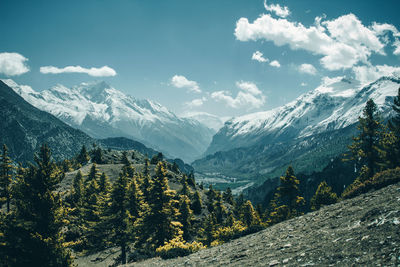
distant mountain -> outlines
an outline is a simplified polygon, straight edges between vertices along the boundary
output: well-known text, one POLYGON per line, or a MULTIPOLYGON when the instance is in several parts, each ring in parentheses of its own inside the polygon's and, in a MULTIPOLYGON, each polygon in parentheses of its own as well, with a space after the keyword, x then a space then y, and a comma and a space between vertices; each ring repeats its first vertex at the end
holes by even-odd
POLYGON ((393 97, 397 92, 400 82, 399 78, 393 77, 384 77, 371 84, 358 90, 359 85, 354 81, 343 78, 330 81, 312 91, 302 95, 295 100, 283 106, 268 111, 249 114, 228 120, 215 136, 205 154, 212 154, 218 151, 226 151, 234 148, 251 146, 255 144, 270 144, 287 141, 333 130, 341 129, 356 123, 368 99, 372 97, 383 113, 390 110, 393 97))
POLYGON ((194 119, 200 122, 205 125, 209 128, 215 130, 215 132, 216 132, 223 127, 225 121, 229 119, 229 117, 219 117, 215 115, 205 112, 190 112, 186 114, 182 117, 194 119))
POLYGON ((60 159, 69 158, 75 155, 80 150, 82 145, 89 145, 95 141, 82 131, 73 128, 64 123, 52 115, 36 108, 27 102, 4 83, 0 80, 0 144, 6 144, 9 149, 10 155, 14 160, 23 162, 32 160, 34 152, 38 151, 42 143, 47 143, 51 149, 55 159, 60 159))
POLYGON ((55 86, 50 89, 39 92, 34 91, 31 87, 17 84, 11 80, 3 80, 27 101, 36 107, 54 115, 71 126, 82 130, 94 138, 123 137, 132 138, 158 150, 171 157, 178 157, 190 162, 203 154, 210 142, 214 131, 196 120, 188 118, 180 118, 158 103, 148 100, 138 100, 115 89, 104 82, 86 83, 70 88, 60 85, 55 86))
POLYGON ((356 82, 346 79, 340 79, 332 80, 312 91, 302 95, 294 101, 284 106, 269 111, 255 113, 231 119, 225 123, 224 127, 214 136, 211 144, 207 151, 209 155, 192 163, 195 170, 204 174, 209 177, 218 174, 237 178, 238 186, 244 186, 239 182, 244 179, 247 184, 254 183, 261 183, 266 179, 282 175, 288 164, 292 164, 296 172, 310 173, 314 171, 321 171, 331 160, 347 150, 347 145, 351 142, 351 138, 356 132, 356 125, 368 98, 374 99, 383 117, 389 117, 392 111, 391 105, 400 85, 400 79, 396 77, 382 77, 382 78, 362 88, 356 82))

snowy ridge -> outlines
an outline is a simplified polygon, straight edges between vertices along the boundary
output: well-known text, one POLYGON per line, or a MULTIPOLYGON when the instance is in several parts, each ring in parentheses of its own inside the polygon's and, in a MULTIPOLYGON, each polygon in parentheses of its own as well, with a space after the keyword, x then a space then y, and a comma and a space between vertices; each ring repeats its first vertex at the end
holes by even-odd
POLYGON ((187 161, 191 161, 202 154, 210 143, 212 136, 215 132, 198 121, 192 118, 180 118, 160 104, 149 100, 139 100, 116 89, 103 82, 85 83, 69 88, 59 84, 47 90, 37 92, 27 85, 19 85, 12 80, 3 81, 32 105, 54 115, 73 127, 81 129, 96 138, 102 138, 122 136, 135 139, 144 143, 171 156, 181 158, 187 161))
POLYGON ((264 143, 285 141, 289 139, 304 137, 330 130, 340 129, 353 124, 357 122, 366 102, 369 98, 373 99, 383 114, 390 112, 393 98, 397 93, 400 82, 400 77, 391 76, 393 77, 383 77, 363 88, 355 81, 341 77, 330 79, 326 79, 323 84, 314 90, 302 95, 295 100, 283 106, 267 111, 254 113, 243 116, 237 117, 227 121, 224 126, 214 137, 212 142, 206 153, 209 154, 234 148, 249 146, 261 141, 264 143))

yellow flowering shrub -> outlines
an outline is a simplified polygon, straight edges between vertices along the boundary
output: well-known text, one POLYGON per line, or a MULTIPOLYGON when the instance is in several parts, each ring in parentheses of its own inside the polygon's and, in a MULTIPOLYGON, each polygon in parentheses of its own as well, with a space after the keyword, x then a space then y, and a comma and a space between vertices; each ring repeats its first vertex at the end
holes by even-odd
POLYGON ((159 256, 164 259, 179 257, 185 256, 198 251, 207 247, 200 242, 194 241, 190 243, 186 242, 183 238, 182 235, 179 235, 167 242, 166 241, 164 245, 157 248, 156 251, 159 256))

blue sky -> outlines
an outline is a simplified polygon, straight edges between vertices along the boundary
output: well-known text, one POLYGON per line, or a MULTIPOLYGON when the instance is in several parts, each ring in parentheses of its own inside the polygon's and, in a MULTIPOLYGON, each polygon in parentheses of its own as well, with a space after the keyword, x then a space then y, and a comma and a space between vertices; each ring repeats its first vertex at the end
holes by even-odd
POLYGON ((381 75, 399 71, 400 47, 400 17, 398 12, 400 5, 399 1, 302 1, 294 0, 282 1, 216 0, 190 1, 186 0, 144 1, 135 0, 127 1, 15 1, 0 0, 0 23, 2 31, 0 38, 0 78, 11 78, 18 83, 30 85, 36 90, 48 89, 58 83, 68 86, 94 80, 104 80, 114 87, 138 98, 148 98, 159 102, 178 114, 199 111, 207 112, 221 116, 234 116, 277 107, 318 86, 324 77, 351 76, 365 83, 381 75), (75 66, 94 70, 79 69, 77 74, 75 66), (68 72, 61 70, 72 65, 68 72))

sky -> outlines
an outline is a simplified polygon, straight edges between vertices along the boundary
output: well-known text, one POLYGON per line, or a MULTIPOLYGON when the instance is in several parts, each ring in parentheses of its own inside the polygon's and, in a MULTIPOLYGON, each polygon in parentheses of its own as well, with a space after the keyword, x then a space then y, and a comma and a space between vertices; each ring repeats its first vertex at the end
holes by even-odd
POLYGON ((205 112, 224 117, 237 116, 253 112, 262 111, 283 105, 335 77, 344 76, 353 78, 362 84, 366 84, 381 76, 400 72, 400 2, 385 0, 375 1, 341 0, 331 1, 309 0, 276 0, 272 1, 254 0, 204 0, 200 1, 184 0, 130 0, 40 1, 0 0, 0 28, 0 79, 10 78, 20 84, 29 85, 38 91, 60 84, 70 87, 84 82, 95 81, 105 81, 115 88, 140 99, 145 98, 157 101, 179 115, 197 112, 205 112))

